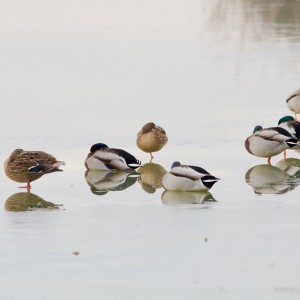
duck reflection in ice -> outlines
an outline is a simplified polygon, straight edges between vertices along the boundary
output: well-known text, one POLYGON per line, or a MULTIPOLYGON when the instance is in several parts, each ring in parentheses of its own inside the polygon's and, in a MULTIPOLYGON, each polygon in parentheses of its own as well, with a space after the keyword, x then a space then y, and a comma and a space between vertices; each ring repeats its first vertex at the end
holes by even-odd
POLYGON ((46 201, 37 195, 30 192, 20 192, 12 195, 6 200, 5 205, 5 210, 10 211, 18 212, 25 211, 41 210, 44 209, 48 210, 55 209, 59 209, 59 207, 63 205, 59 204, 55 204, 51 202, 46 201))
POLYGON ((300 178, 300 160, 296 158, 286 158, 288 159, 284 159, 276 163, 275 166, 279 168, 287 174, 296 178, 300 178))
POLYGON ((291 158, 280 161, 274 166, 265 164, 263 165, 258 165, 251 168, 246 172, 245 176, 245 180, 253 189, 256 194, 283 194, 294 189, 300 182, 300 170, 299 172, 300 164, 300 160, 291 158))
POLYGON ((87 182, 91 189, 92 193, 99 195, 103 195, 110 191, 120 191, 126 189, 134 184, 137 180, 140 175, 135 172, 123 170, 100 171, 92 170, 87 170, 85 173, 85 177, 87 182))
POLYGON ((203 204, 211 202, 216 202, 215 198, 212 195, 209 191, 186 192, 180 191, 164 191, 161 197, 162 203, 166 205, 178 205, 199 204, 203 204))
POLYGON ((153 193, 158 189, 162 187, 162 178, 167 172, 164 168, 164 167, 158 164, 154 163, 150 162, 152 163, 147 163, 137 169, 137 173, 141 174, 139 179, 138 180, 138 181, 141 185, 144 191, 148 193, 153 193))

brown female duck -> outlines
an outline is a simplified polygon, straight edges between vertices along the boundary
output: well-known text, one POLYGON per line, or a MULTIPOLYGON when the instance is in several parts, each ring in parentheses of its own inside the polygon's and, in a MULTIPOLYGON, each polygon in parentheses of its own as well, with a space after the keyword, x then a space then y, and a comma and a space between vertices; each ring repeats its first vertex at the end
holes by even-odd
POLYGON ((141 150, 145 152, 150 153, 151 157, 151 161, 153 158, 152 152, 156 152, 162 149, 167 142, 168 138, 164 129, 160 127, 155 125, 153 122, 148 122, 150 123, 145 124, 142 128, 137 135, 137 139, 136 141, 137 145, 141 150))
POLYGON ((30 183, 35 180, 46 174, 58 171, 63 171, 59 167, 65 164, 63 161, 59 161, 53 156, 45 152, 41 151, 25 151, 21 149, 16 149, 10 154, 9 158, 5 161, 4 166, 5 174, 11 179, 17 182, 21 183, 25 182, 28 184, 24 188, 31 189, 30 183))

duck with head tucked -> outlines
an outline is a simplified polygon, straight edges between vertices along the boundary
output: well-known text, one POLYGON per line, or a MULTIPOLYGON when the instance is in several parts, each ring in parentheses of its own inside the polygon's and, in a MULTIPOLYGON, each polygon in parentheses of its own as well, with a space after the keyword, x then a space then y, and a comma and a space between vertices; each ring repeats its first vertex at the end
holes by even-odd
MULTIPOLYGON (((278 127, 284 128, 286 130, 299 140, 300 138, 300 123, 297 121, 291 116, 283 116, 278 122, 278 127)), ((299 150, 300 146, 300 145, 299 141, 298 143, 294 148, 293 146, 292 150, 299 150)), ((284 159, 286 159, 286 150, 284 150, 284 159)))
POLYGON ((179 161, 175 161, 172 165, 170 171, 163 176, 162 180, 162 184, 165 190, 172 191, 202 191, 209 190, 219 179, 211 174, 201 167, 189 165, 181 165, 179 161))
POLYGON ((136 169, 141 165, 141 161, 138 160, 132 155, 125 150, 113 148, 109 148, 106 144, 102 143, 98 143, 91 146, 90 152, 87 156, 85 160, 85 165, 88 170, 125 170, 136 169))
POLYGON ((27 188, 29 191, 31 187, 30 183, 33 181, 38 179, 44 175, 47 174, 59 171, 63 171, 58 168, 66 163, 62 161, 59 161, 52 155, 42 151, 25 151, 22 149, 16 149, 11 153, 9 157, 4 164, 4 168, 6 176, 14 181, 22 183, 26 182, 28 184, 26 186, 21 188, 27 188))
POLYGON ((300 139, 300 123, 293 118, 294 117, 287 115, 289 116, 285 116, 278 120, 278 127, 284 128, 286 130, 294 136, 295 138, 300 139))
POLYGON ((138 133, 136 142, 138 147, 143 151, 149 153, 150 153, 151 158, 151 162, 153 158, 154 158, 152 153, 161 150, 165 145, 168 141, 168 138, 164 129, 163 128, 156 125, 152 122, 148 122, 150 123, 145 124, 142 128, 138 133))
POLYGON ((295 147, 298 143, 298 139, 296 138, 289 132, 283 128, 279 127, 275 127, 267 128, 263 129, 261 125, 257 125, 254 129, 252 135, 248 137, 245 141, 245 147, 247 151, 251 154, 255 156, 267 158, 269 159, 267 161, 270 166, 271 162, 271 157, 275 156, 287 149, 295 147))

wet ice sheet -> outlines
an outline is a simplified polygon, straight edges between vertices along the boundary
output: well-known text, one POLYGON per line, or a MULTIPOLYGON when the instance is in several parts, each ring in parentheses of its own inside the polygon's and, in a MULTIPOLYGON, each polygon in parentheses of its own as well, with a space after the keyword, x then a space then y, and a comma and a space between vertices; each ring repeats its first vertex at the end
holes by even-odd
MULTIPOLYGON (((19 191, 17 183, 10 181, 1 173, 1 196, 3 208, 0 212, 1 256, 1 295, 6 299, 63 299, 70 297, 77 299, 109 298, 114 299, 198 299, 202 296, 207 299, 287 298, 297 298, 299 293, 281 293, 287 287, 298 288, 299 204, 297 176, 288 174, 276 165, 283 157, 279 155, 272 160, 276 169, 264 167, 258 174, 268 183, 267 190, 255 190, 257 179, 251 186, 245 179, 249 169, 260 170, 265 160, 251 156, 245 151, 243 143, 256 124, 273 127, 281 116, 289 114, 284 98, 299 86, 299 24, 296 14, 298 2, 280 3, 270 1, 188 1, 139 3, 135 1, 73 3, 71 7, 67 1, 53 2, 47 5, 30 1, 5 3, 3 10, 5 16, 0 17, 1 53, 5 60, 1 68, 0 159, 4 160, 14 148, 47 151, 67 162, 63 173, 48 175, 33 183, 32 193, 44 201, 64 205, 58 209, 34 209, 27 212, 12 212, 4 209, 6 201, 19 191), (197 195, 172 195, 164 193, 162 188, 143 185, 137 180, 127 186, 101 195, 93 192, 85 177, 84 160, 93 142, 106 142, 109 146, 124 148, 147 164, 149 157, 135 146, 135 137, 142 124, 153 121, 165 128, 170 141, 163 150, 155 155, 154 161, 168 171, 174 160, 203 167, 221 179, 210 192, 208 201, 197 195), (272 182, 274 173, 284 181, 272 182)), ((299 158, 298 154, 290 151, 288 157, 299 158)), ((109 184, 118 180, 112 176, 109 184)))

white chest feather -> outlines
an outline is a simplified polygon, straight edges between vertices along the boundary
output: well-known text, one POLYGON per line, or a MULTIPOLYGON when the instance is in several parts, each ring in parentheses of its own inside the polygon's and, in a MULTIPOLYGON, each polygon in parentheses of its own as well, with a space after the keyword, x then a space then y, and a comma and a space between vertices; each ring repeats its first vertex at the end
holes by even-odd
POLYGON ((162 183, 163 187, 167 190, 174 191, 196 191, 207 190, 208 188, 203 185, 201 179, 195 180, 190 179, 185 177, 177 176, 176 176, 172 174, 168 173, 163 176, 162 183))
POLYGON ((90 157, 86 159, 86 165, 87 169, 92 170, 109 170, 112 168, 110 168, 104 163, 100 160, 95 158, 92 156, 90 156, 90 157))
POLYGON ((284 150, 288 148, 288 147, 284 141, 282 142, 265 139, 259 136, 253 135, 250 139, 250 145, 249 145, 251 153, 256 156, 268 158, 269 157, 274 156, 280 153, 284 150))
POLYGON ((129 169, 129 168, 126 163, 125 159, 117 154, 109 152, 103 151, 98 151, 94 153, 93 157, 96 159, 97 159, 103 163, 110 166, 111 169, 122 170, 129 169))

